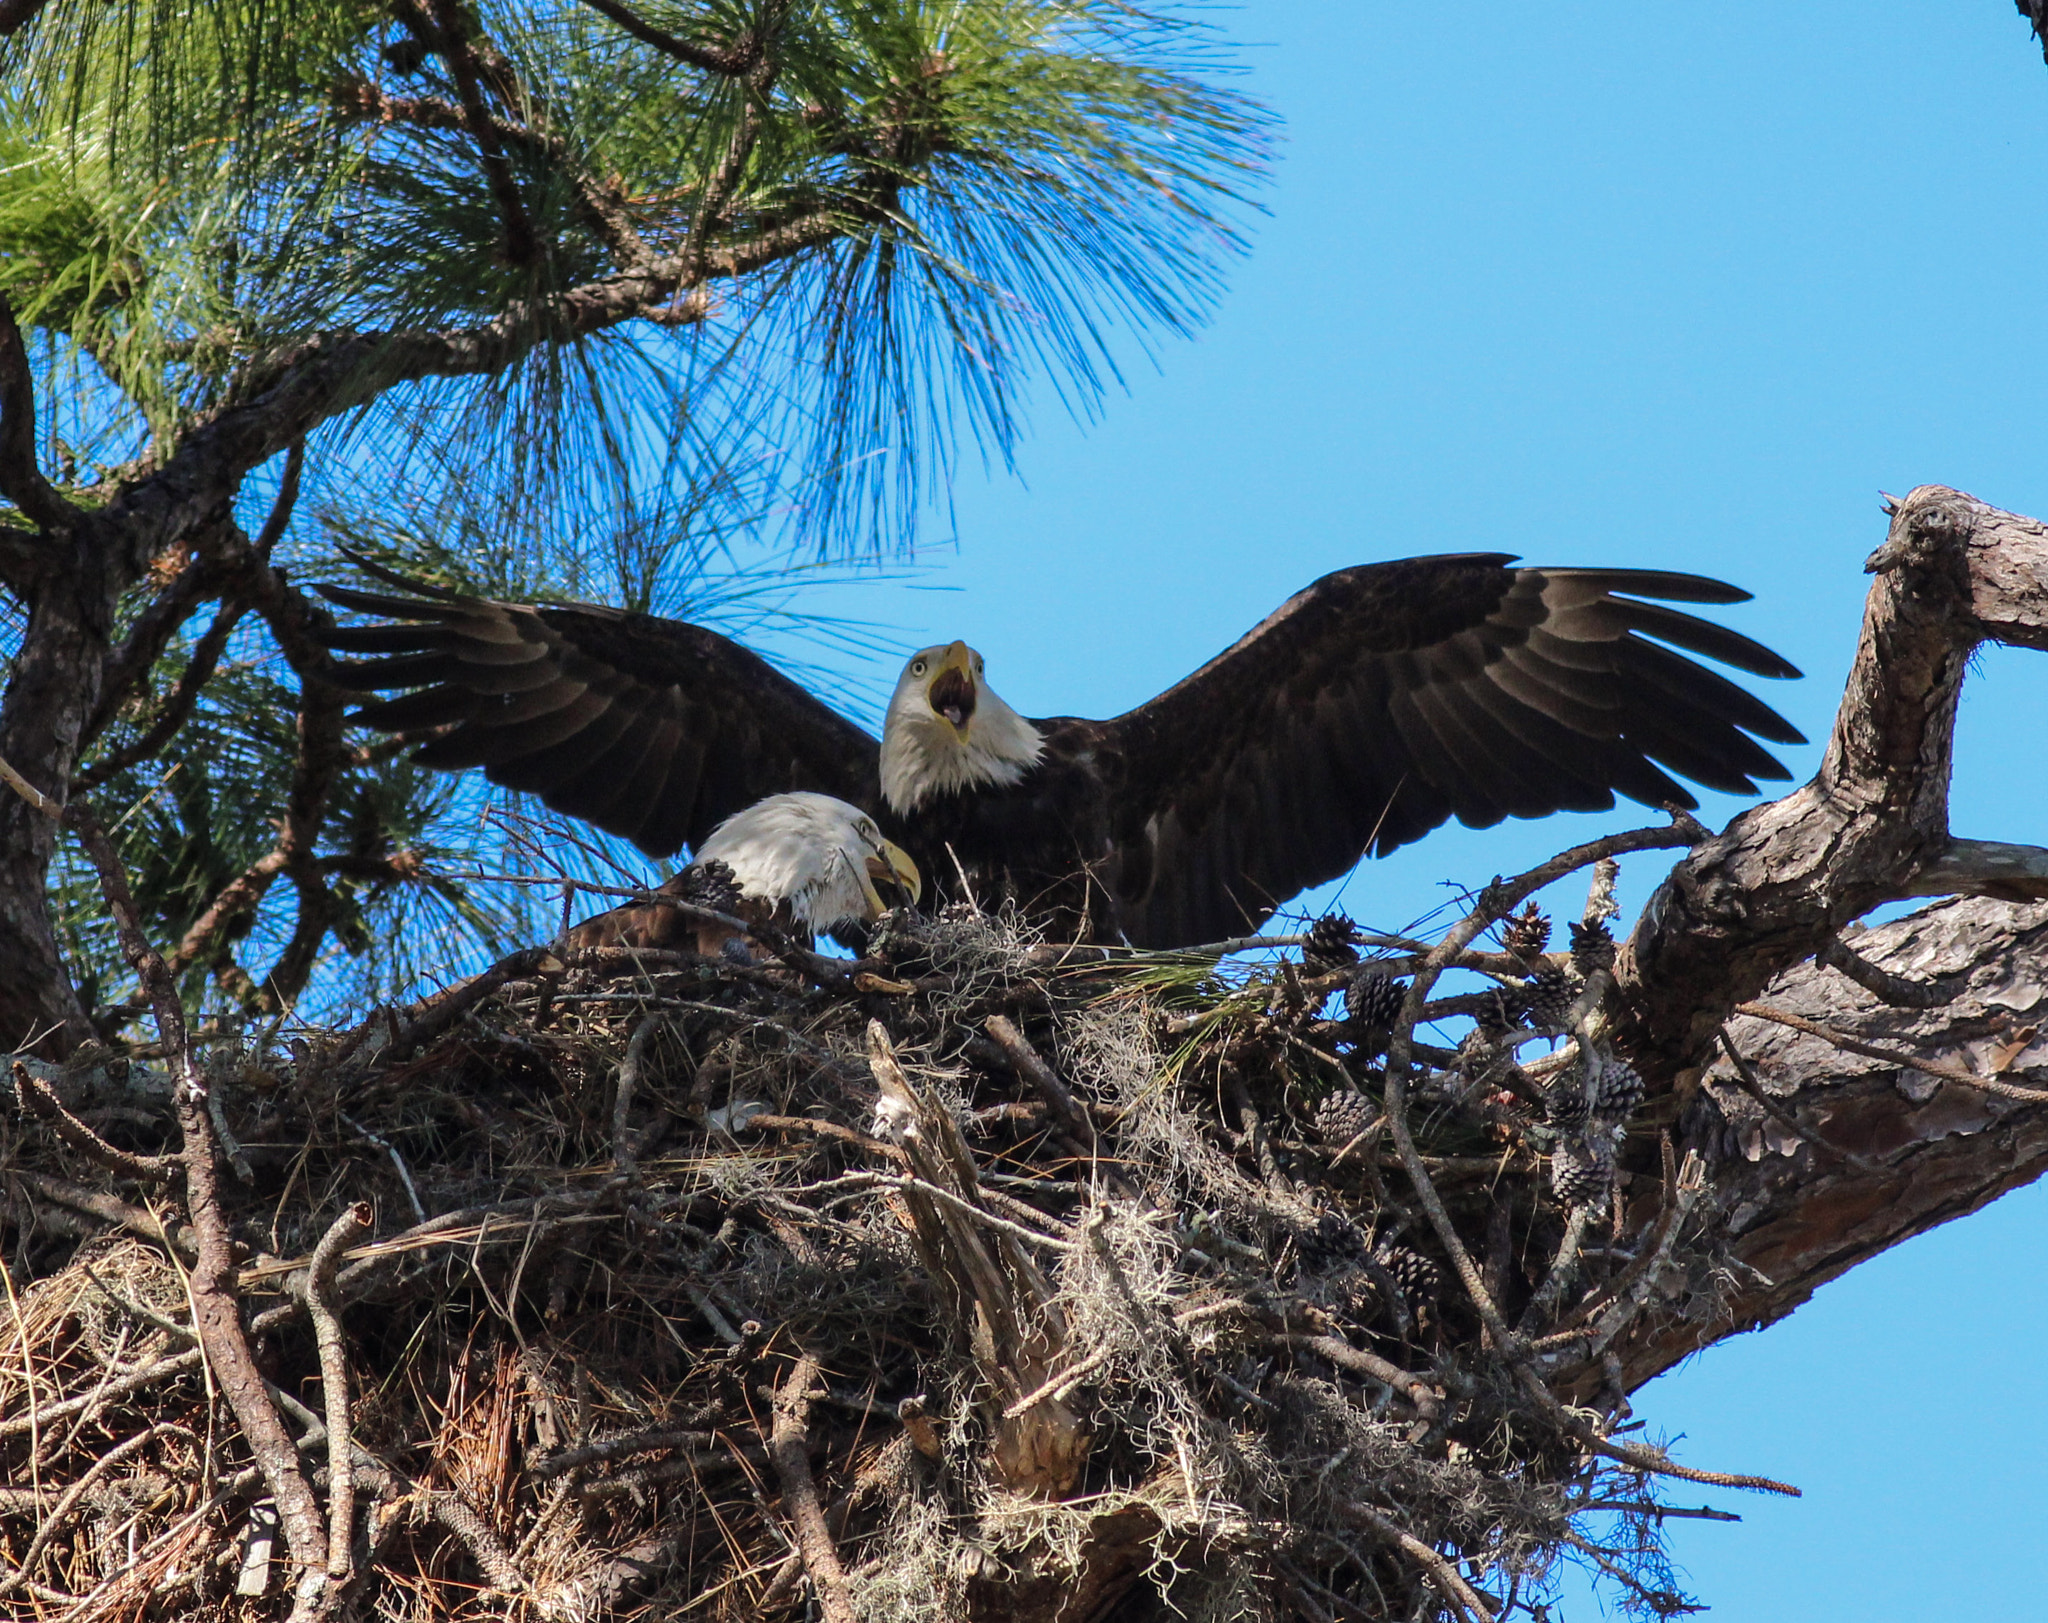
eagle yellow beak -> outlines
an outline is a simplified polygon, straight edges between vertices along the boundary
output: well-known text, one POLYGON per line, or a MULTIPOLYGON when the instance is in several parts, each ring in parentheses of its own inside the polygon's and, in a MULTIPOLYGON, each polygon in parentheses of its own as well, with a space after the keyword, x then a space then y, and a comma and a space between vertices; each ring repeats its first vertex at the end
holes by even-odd
POLYGON ((868 856, 865 862, 862 889, 871 909, 869 919, 877 918, 901 902, 886 899, 892 892, 899 897, 907 896, 909 904, 914 906, 921 898, 922 889, 920 873, 909 855, 891 841, 883 840, 878 852, 868 856))
POLYGON ((958 739, 966 740, 978 697, 971 651, 964 642, 956 641, 948 646, 936 672, 928 681, 927 700, 932 711, 949 723, 958 739))

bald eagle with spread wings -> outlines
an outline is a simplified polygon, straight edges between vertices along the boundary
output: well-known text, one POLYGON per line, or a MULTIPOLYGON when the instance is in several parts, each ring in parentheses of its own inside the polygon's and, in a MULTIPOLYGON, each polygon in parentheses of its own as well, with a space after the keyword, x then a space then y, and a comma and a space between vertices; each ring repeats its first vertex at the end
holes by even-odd
POLYGON ((921 650, 903 668, 878 740, 751 652, 699 625, 570 603, 515 604, 469 597, 362 564, 401 595, 326 585, 331 601, 382 619, 330 633, 337 651, 379 657, 340 663, 336 679, 359 692, 402 692, 356 713, 363 725, 427 738, 417 758, 435 768, 471 768, 660 855, 701 845, 722 820, 769 794, 816 790, 869 810, 942 899, 966 889, 984 906, 1009 899, 1060 938, 1175 947, 1251 930, 1298 892, 1414 840, 1453 817, 1470 826, 1613 806, 1616 793, 1655 807, 1696 807, 1678 778, 1739 795, 1790 774, 1756 741, 1805 742, 1776 711, 1687 653, 1768 678, 1800 673, 1747 637, 1667 604, 1735 604, 1749 594, 1703 576, 1637 569, 1520 567, 1506 554, 1459 554, 1363 565, 1324 576, 1169 691, 1114 719, 1022 718, 988 687, 982 657, 961 642, 921 650))

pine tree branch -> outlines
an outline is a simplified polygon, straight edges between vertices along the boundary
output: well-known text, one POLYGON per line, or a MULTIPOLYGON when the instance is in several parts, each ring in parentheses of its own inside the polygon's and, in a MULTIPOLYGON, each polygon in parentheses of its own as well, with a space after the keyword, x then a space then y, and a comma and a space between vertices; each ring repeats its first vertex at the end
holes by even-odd
MULTIPOLYGON (((1695 1244, 1729 1258, 1724 1287, 1696 1295, 1687 1287, 1628 1327, 1613 1345, 1629 1391, 1719 1338, 1771 1324, 1803 1304, 1819 1286, 1918 1233, 1972 1211, 2048 1172, 2048 1058, 2026 1041, 2029 1028, 2048 1028, 2048 997, 2038 971, 2048 948, 2048 906, 1969 898, 1938 904, 1858 936, 1859 950, 1895 971, 1902 963, 1962 988, 1953 1000, 1934 1008, 1899 1007, 1844 986, 1836 971, 1809 960, 1771 981, 1762 1004, 1774 1017, 1731 1016, 1728 1039, 1743 1061, 1715 1060, 1685 1090, 1673 1135, 1707 1162, 1710 1179, 1705 1232, 1695 1244), (1980 1082, 1993 1074, 2012 1078, 2012 1093, 1987 1091, 1980 1082)), ((1568 1382, 1573 1396, 1591 1396, 1605 1378, 1591 1366, 1568 1382)))
POLYGON ((515 265, 529 264, 536 258, 538 246, 532 223, 509 163, 495 122, 485 105, 478 82, 477 63, 465 36, 464 19, 456 0, 428 0, 431 15, 418 6, 401 0, 394 10, 423 46, 443 58, 454 82, 463 113, 464 126, 474 142, 504 223, 506 260, 515 265))
POLYGON ((745 78, 758 66, 760 51, 759 43, 750 39, 736 46, 714 47, 691 42, 658 28, 616 0, 583 0, 584 4, 644 43, 692 67, 728 78, 745 78))
MULTIPOLYGON (((0 492, 32 522, 44 530, 64 530, 77 516, 77 510, 57 492, 40 470, 36 456, 36 412, 32 372, 23 338, 6 297, 0 294, 0 492)), ((9 546, 0 559, 10 578, 36 555, 20 546, 9 546)))
POLYGON ((1914 896, 1978 895, 2006 901, 2048 900, 2048 850, 2037 846, 1977 840, 1954 839, 1922 865, 1910 881, 1905 893, 1914 896))
POLYGON ((328 332, 259 360, 246 372, 231 401, 186 435, 164 464, 134 480, 110 502, 103 519, 122 544, 122 563, 138 575, 149 559, 191 533, 210 527, 241 476, 329 420, 407 382, 500 373, 543 343, 565 343, 639 320, 677 327, 702 322, 715 306, 706 282, 739 278, 821 246, 846 233, 853 221, 847 208, 820 207, 787 215, 745 235, 710 247, 695 269, 674 256, 575 287, 548 300, 515 300, 498 316, 469 327, 328 332))
POLYGON ((204 555, 191 557, 139 614, 122 642, 110 652, 104 668, 98 704, 88 724, 82 743, 98 738, 112 722, 134 686, 148 675, 178 632, 207 600, 219 593, 222 572, 204 555))
POLYGON ((144 733, 80 773, 76 781, 80 789, 95 789, 140 762, 154 757, 189 720, 202 690, 214 674, 230 636, 247 611, 245 604, 224 603, 194 648, 188 665, 144 733))
MULTIPOLYGON (((574 188, 580 205, 593 230, 625 267, 643 266, 657 256, 633 224, 628 201, 618 188, 591 175, 568 144, 544 131, 484 114, 497 139, 546 159, 574 188)), ((393 97, 368 79, 348 78, 337 84, 333 99, 345 112, 380 122, 440 133, 468 132, 472 123, 462 107, 437 96, 393 97)))
MULTIPOLYGON (((171 641, 201 603, 218 592, 228 597, 194 657, 195 669, 216 631, 221 642, 250 605, 228 590, 230 576, 264 566, 288 525, 296 506, 304 466, 304 440, 298 438, 287 447, 277 495, 253 547, 245 540, 231 567, 223 567, 222 556, 236 549, 216 537, 203 537, 196 556, 188 560, 174 579, 137 618, 128 635, 109 657, 102 676, 99 703, 84 734, 85 743, 98 737, 111 722, 132 687, 151 671, 171 641)), ((124 751, 121 764, 100 763, 80 782, 100 784, 126 766, 155 753, 175 730, 174 726, 144 749, 139 743, 124 751)), ((166 717, 175 712, 187 684, 181 682, 179 693, 163 707, 166 717)), ((201 685, 211 675, 211 666, 198 680, 201 685)), ((227 534, 241 539, 231 526, 227 534)))

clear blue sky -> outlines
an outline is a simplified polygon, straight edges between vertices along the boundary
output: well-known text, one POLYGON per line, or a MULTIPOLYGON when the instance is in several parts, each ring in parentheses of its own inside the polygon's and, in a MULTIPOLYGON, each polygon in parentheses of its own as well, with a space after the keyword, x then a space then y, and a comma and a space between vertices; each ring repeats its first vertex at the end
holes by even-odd
MULTIPOLYGON (((1163 689, 1320 572, 1358 561, 1439 550, 1495 548, 1554 563, 1629 562, 1718 573, 1758 593, 1733 619, 1810 673, 1767 694, 1816 740, 1825 735, 1857 632, 1864 558, 1884 535, 1877 492, 1947 482, 2007 508, 2048 516, 2048 72, 2008 0, 1641 5, 1640 0, 1493 7, 1254 0, 1221 20, 1248 48, 1249 83, 1286 121, 1272 204, 1209 332, 1137 371, 1097 426, 1076 429, 1047 395, 1020 458, 1024 479, 964 477, 957 492, 957 549, 929 546, 920 580, 823 589, 803 606, 881 621, 907 646, 961 635, 984 650, 994 686, 1026 713, 1111 714, 1163 689)), ((1856 1272, 1782 1326, 1711 1351, 1639 1395, 1638 1409, 1695 1463, 1792 1479, 1809 1491, 1798 1504, 1709 1495, 1749 1517, 1743 1526, 1678 1524, 1676 1554, 1714 1615, 1751 1623, 1850 1617, 1927 1620, 2039 1615, 2038 1550, 2048 1511, 2044 1198, 2029 1190, 1856 1272)), ((1955 799, 1958 833, 2048 842, 2040 724, 2048 660, 1994 651, 1966 691, 1955 799)), ((1509 872, 1614 818, 1443 833, 1354 878, 1343 902, 1359 918, 1396 925, 1438 904, 1438 882, 1509 872)), ((1577 1623, 1600 1610, 1575 1588, 1564 1612, 1577 1623)), ((1654 873, 1637 865, 1624 900, 1639 905, 1654 873)))

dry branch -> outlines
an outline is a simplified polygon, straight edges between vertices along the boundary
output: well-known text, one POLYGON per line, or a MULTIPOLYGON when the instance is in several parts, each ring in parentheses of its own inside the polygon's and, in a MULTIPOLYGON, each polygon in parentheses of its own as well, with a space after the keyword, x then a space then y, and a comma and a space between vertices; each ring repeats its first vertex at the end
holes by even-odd
POLYGON ((329 1462, 329 1502, 326 1575, 331 1585, 344 1585, 350 1577, 353 1534, 353 1432, 350 1421, 349 1370, 335 1281, 343 1251, 372 1230, 372 1212, 367 1202, 356 1202, 334 1221, 316 1248, 301 1287, 301 1300, 314 1326, 318 1346, 329 1462))
POLYGON ((856 1623, 857 1617, 846 1574, 820 1504, 809 1464, 806 1424, 811 1402, 811 1388, 818 1376, 818 1365, 810 1356, 799 1357, 775 1397, 770 1453, 782 1485, 784 1510, 806 1570, 816 1591, 819 1609, 826 1623, 856 1623))
POLYGON ((121 862, 101 824, 81 801, 62 813, 94 868, 130 966, 140 978, 155 1014, 160 1042, 173 1067, 187 1206, 194 1234, 196 1254, 187 1281, 199 1343, 276 1500, 289 1545, 303 1572, 299 1591, 302 1602, 310 1602, 327 1562, 326 1540, 315 1500, 257 1366, 240 1317, 233 1248, 218 1188, 213 1126, 206 1108, 206 1082, 192 1058, 176 988, 162 956, 146 941, 121 862))
POLYGON ((1865 564, 1873 577, 1858 650, 1820 770, 1810 784, 1775 802, 1750 810, 1684 857, 1654 896, 1616 962, 1620 1036, 1645 1072, 1674 1077, 1704 1062, 1720 1026, 1737 1004, 1756 998, 1771 978, 1823 952, 1844 926, 1883 903, 1922 893, 1936 881, 1945 892, 2010 896, 2032 862, 2010 859, 2029 849, 1955 842, 1947 825, 1955 708, 1970 655, 1985 640, 2036 648, 2048 646, 2048 527, 1939 486, 1922 486, 1896 505, 1886 542, 1865 564))

